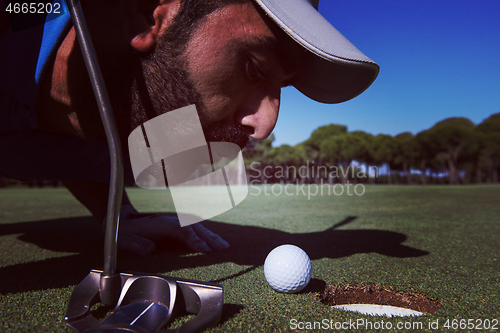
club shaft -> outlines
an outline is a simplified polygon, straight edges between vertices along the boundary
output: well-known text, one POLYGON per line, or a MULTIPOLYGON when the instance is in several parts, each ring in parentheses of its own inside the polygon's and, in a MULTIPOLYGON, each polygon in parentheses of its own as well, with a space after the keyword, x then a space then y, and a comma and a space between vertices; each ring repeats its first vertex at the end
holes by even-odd
MULTIPOLYGON (((123 192, 123 166, 121 146, 118 132, 108 96, 90 36, 85 21, 79 0, 66 0, 69 6, 72 20, 94 92, 107 139, 109 149, 111 168, 106 220, 103 277, 110 277, 116 275, 116 263, 118 224, 123 192)), ((101 290, 101 302, 104 294, 106 299, 117 299, 119 295, 109 295, 112 293, 116 293, 117 287, 112 287, 110 283, 105 283, 105 290, 101 290)), ((119 281, 119 279, 111 279, 114 281, 119 281)))

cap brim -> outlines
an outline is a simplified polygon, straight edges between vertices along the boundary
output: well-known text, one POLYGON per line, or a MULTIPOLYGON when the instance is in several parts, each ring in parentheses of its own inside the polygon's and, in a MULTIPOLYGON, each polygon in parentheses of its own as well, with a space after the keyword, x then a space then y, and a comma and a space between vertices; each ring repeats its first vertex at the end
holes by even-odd
POLYGON ((296 79, 293 84, 296 88, 310 98, 323 103, 340 103, 351 99, 359 95, 371 85, 378 75, 379 67, 376 63, 361 52, 324 18, 308 0, 254 0, 279 27, 298 43, 308 51, 303 59, 301 68, 296 79))

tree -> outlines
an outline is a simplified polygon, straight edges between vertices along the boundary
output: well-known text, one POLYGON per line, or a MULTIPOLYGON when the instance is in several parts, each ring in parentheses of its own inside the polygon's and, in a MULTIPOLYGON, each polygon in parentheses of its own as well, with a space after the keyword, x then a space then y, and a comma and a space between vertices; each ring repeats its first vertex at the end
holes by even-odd
POLYGON ((476 127, 476 133, 478 137, 478 151, 477 158, 479 159, 478 168, 482 168, 486 169, 487 181, 497 183, 499 179, 500 165, 500 113, 496 113, 486 119, 476 127))
POLYGON ((381 134, 374 136, 369 148, 372 158, 373 156, 374 163, 380 166, 385 164, 388 169, 388 183, 392 185, 391 170, 391 165, 394 159, 397 152, 397 142, 392 136, 384 134, 381 134))
MULTIPOLYGON (((294 146, 294 150, 295 158, 297 164, 294 166, 298 167, 302 166, 306 164, 308 159, 312 158, 311 155, 311 151, 308 145, 307 146, 307 141, 305 141, 294 146)), ((301 176, 300 184, 305 183, 306 179, 305 177, 301 176)), ((310 174, 309 171, 308 173, 307 171, 307 178, 310 174)))
POLYGON ((331 124, 324 126, 320 127, 314 131, 309 139, 305 141, 305 145, 313 152, 314 158, 317 158, 320 154, 320 147, 323 142, 328 139, 335 136, 347 133, 347 127, 343 125, 331 124))
POLYGON ((278 170, 277 174, 280 173, 280 179, 286 182, 290 180, 290 175, 294 178, 297 177, 297 168, 303 159, 298 149, 289 145, 285 144, 278 147, 273 150, 274 162, 275 166, 280 166, 282 170, 278 170))
POLYGON ((370 134, 363 131, 354 131, 350 133, 355 137, 355 141, 357 146, 356 150, 354 154, 354 159, 360 163, 365 163, 365 172, 367 177, 369 177, 369 165, 374 163, 373 155, 372 157, 371 152, 370 148, 373 140, 373 135, 370 134))
POLYGON ((331 137, 347 133, 347 126, 343 125, 332 124, 320 127, 313 132, 310 138, 305 143, 311 148, 320 151, 320 145, 326 140, 331 137))
POLYGON ((407 184, 411 184, 412 182, 411 166, 415 164, 415 161, 417 157, 417 145, 416 140, 412 133, 408 132, 404 132, 399 134, 394 137, 397 142, 397 150, 396 155, 394 161, 394 166, 403 172, 407 179, 407 184))
POLYGON ((348 165, 352 163, 353 160, 363 158, 368 150, 366 137, 365 132, 359 131, 352 131, 354 132, 349 132, 344 135, 345 139, 343 150, 343 156, 348 165))
POLYGON ((471 145, 473 138, 474 125, 469 119, 460 117, 453 117, 441 121, 435 124, 428 132, 428 139, 433 146, 437 154, 441 154, 442 158, 446 162, 444 165, 447 169, 449 173, 449 180, 450 184, 458 184, 458 165, 473 147, 471 145))
MULTIPOLYGON (((316 166, 323 165, 325 161, 322 161, 321 146, 325 141, 333 137, 341 135, 347 133, 347 126, 334 124, 330 124, 325 126, 320 127, 314 131, 309 139, 304 142, 307 150, 308 157, 314 160, 316 166)), ((316 178, 319 176, 316 172, 316 178)))
POLYGON ((373 136, 362 131, 354 131, 336 135, 328 138, 322 142, 319 148, 321 159, 335 165, 339 165, 343 172, 342 177, 344 183, 345 181, 352 163, 355 160, 361 163, 370 163, 374 161, 370 153, 370 146, 373 136))
POLYGON ((256 166, 261 172, 261 183, 265 183, 264 175, 262 171, 266 166, 272 164, 273 154, 273 150, 272 143, 275 139, 273 133, 269 137, 263 140, 256 140, 251 138, 243 150, 243 154, 245 163, 245 167, 249 170, 255 170, 256 166))
MULTIPOLYGON (((322 141, 319 147, 321 152, 321 159, 333 165, 338 165, 342 167, 345 163, 344 150, 346 138, 344 133, 344 135, 340 135, 332 136, 322 141)), ((331 177, 329 177, 330 184, 332 181, 331 177)), ((345 182, 344 176, 341 181, 345 182)))
POLYGON ((433 164, 433 160, 436 156, 437 152, 432 142, 432 138, 430 134, 430 129, 419 132, 416 136, 414 140, 415 148, 415 157, 414 164, 416 168, 420 170, 421 174, 421 183, 425 186, 427 183, 427 178, 426 176, 428 168, 433 164))

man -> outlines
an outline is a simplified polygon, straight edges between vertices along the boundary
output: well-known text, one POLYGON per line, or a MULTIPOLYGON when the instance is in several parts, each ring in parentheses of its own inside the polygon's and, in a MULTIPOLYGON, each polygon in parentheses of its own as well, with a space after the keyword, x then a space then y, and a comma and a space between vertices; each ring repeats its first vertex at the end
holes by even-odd
MULTIPOLYGON (((207 142, 228 141, 244 147, 249 137, 264 140, 273 130, 278 116, 281 88, 292 84, 308 96, 320 102, 337 103, 353 98, 366 89, 378 75, 378 66, 358 50, 332 27, 317 11, 317 0, 226 0, 94 1, 86 0, 82 4, 123 143, 134 128, 159 115, 192 104, 196 105, 207 142)), ((106 211, 109 176, 109 160, 100 118, 79 46, 67 14, 45 22, 45 26, 17 32, 8 29, 1 38, 0 127, 0 174, 19 179, 59 179, 81 203, 85 205, 98 221, 103 221, 106 211)), ((180 228, 177 219, 164 215, 138 214, 124 194, 118 247, 144 254, 154 251, 155 243, 166 238, 178 239, 194 252, 226 249, 230 244, 198 224, 180 228)))

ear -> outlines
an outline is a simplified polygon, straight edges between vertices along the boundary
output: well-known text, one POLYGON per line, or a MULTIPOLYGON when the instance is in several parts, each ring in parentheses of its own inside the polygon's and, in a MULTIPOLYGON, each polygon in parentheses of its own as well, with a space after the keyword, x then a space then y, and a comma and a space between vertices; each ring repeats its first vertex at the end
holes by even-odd
POLYGON ((180 8, 180 0, 162 0, 158 1, 144 0, 122 0, 120 12, 122 17, 123 27, 126 39, 132 47, 140 52, 149 52, 155 47, 158 35, 169 27, 172 23, 180 8))

